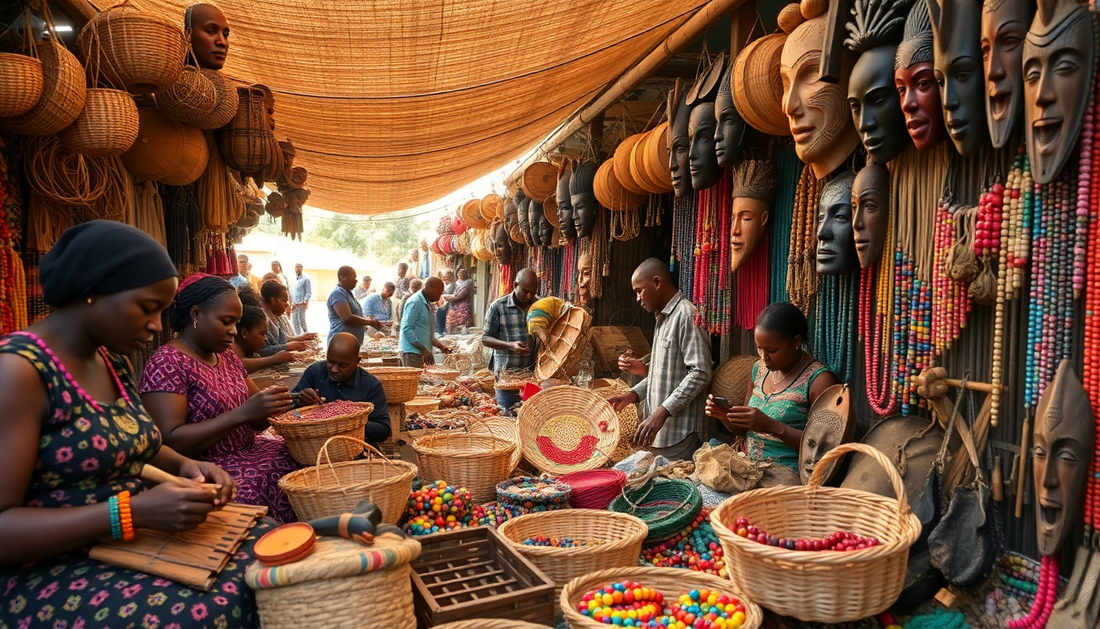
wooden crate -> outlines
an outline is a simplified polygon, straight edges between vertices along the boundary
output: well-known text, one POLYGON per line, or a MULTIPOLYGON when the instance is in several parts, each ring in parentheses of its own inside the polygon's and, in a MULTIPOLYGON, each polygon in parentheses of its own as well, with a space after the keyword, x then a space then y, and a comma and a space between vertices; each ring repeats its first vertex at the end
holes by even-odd
POLYGON ((424 629, 459 620, 482 618, 501 618, 552 625, 556 608, 554 593, 555 584, 548 576, 519 554, 492 527, 476 527, 421 537, 422 552, 412 564, 412 574, 414 603, 419 628, 424 629))
POLYGON ((617 365, 618 357, 627 350, 632 350, 635 357, 640 359, 647 355, 651 352, 651 347, 640 327, 634 326, 593 326, 591 330, 591 341, 593 345, 595 363, 596 377, 616 376, 620 373, 617 365))

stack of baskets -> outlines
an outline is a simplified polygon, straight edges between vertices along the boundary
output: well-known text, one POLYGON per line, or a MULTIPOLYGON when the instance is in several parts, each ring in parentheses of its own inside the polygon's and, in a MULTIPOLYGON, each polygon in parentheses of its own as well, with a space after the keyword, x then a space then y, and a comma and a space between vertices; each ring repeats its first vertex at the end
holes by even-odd
POLYGON ((635 516, 647 524, 648 528, 647 544, 659 542, 675 535, 696 519, 702 508, 702 498, 694 484, 686 480, 663 478, 657 478, 636 489, 623 493, 610 504, 610 510, 635 516))
POLYGON ((378 379, 383 388, 388 404, 402 404, 416 398, 421 369, 413 367, 371 367, 366 370, 378 379))
POLYGON ((603 466, 617 447, 619 439, 619 425, 618 416, 610 405, 600 396, 588 390, 570 386, 560 386, 543 390, 528 399, 521 408, 519 420, 520 439, 524 456, 542 472, 560 474, 581 470, 593 469, 603 466))
POLYGON ((503 438, 490 435, 453 432, 440 432, 417 439, 413 444, 422 477, 426 479, 445 480, 453 486, 468 488, 475 502, 480 503, 488 502, 494 499, 496 485, 509 477, 512 468, 511 461, 517 445, 503 438))
POLYGON ((592 318, 583 308, 573 307, 567 310, 556 319, 547 332, 550 342, 539 351, 534 373, 537 380, 561 379, 567 380, 578 373, 584 349, 587 344, 592 318))
MULTIPOLYGON (((285 440, 289 451, 295 460, 302 465, 313 465, 319 458, 322 449, 333 436, 341 435, 357 438, 362 438, 369 416, 375 407, 372 403, 341 402, 342 405, 354 405, 357 410, 351 414, 319 419, 300 419, 301 414, 321 408, 325 405, 308 406, 270 419, 273 430, 285 440)), ((362 447, 353 441, 343 441, 331 445, 326 453, 330 461, 337 462, 352 460, 362 452, 362 447)))

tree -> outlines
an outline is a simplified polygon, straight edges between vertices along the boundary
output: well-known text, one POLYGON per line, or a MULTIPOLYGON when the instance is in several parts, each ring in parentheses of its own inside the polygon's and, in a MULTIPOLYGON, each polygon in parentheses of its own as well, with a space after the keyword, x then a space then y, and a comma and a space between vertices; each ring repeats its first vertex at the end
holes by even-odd
MULTIPOLYGON (((430 226, 432 220, 423 216, 392 219, 347 219, 339 217, 326 218, 306 216, 303 241, 332 250, 347 250, 359 257, 377 261, 380 265, 392 265, 406 258, 410 250, 418 246, 418 235, 430 226)), ((280 233, 278 220, 272 223, 262 220, 258 230, 267 233, 280 233)))

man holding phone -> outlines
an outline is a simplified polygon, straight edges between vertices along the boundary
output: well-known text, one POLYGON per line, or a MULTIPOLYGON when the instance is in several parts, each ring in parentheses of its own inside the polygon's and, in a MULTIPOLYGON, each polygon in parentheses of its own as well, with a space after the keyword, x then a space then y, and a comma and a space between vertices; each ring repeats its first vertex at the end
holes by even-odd
POLYGON ((620 369, 644 377, 631 392, 608 399, 617 412, 629 404, 644 400, 647 417, 638 427, 634 440, 644 448, 670 449, 663 453, 667 458, 686 459, 708 438, 703 395, 711 376, 711 360, 709 354, 709 335, 695 323, 696 308, 676 289, 666 263, 652 257, 642 263, 633 274, 631 284, 643 308, 656 314, 657 321, 651 357, 648 367, 638 359, 624 355, 619 360, 620 369))
MULTIPOLYGON (((506 371, 525 370, 534 365, 535 357, 527 329, 527 311, 537 298, 538 278, 533 269, 525 268, 517 273, 513 291, 492 303, 486 313, 482 341, 483 346, 493 350, 491 368, 498 378, 506 371)), ((496 389, 497 404, 509 415, 512 407, 520 402, 519 391, 496 389)))

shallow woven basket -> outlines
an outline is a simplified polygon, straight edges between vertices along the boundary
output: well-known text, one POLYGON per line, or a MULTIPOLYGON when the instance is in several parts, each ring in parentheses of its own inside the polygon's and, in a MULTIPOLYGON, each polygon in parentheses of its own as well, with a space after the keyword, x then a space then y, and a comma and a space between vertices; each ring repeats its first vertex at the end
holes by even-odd
POLYGON ((440 398, 428 397, 418 397, 404 403, 407 412, 426 413, 437 410, 441 402, 440 398))
POLYGON ((550 342, 540 349, 534 371, 537 380, 561 379, 567 380, 578 373, 585 346, 588 341, 592 318, 583 308, 572 307, 556 319, 547 332, 550 342))
POLYGON ((184 31, 179 25, 153 12, 142 12, 127 0, 100 12, 83 27, 77 40, 84 58, 90 66, 97 66, 103 80, 112 86, 136 94, 149 94, 172 86, 179 78, 183 70, 186 49, 184 31))
POLYGON ((86 81, 83 68, 77 58, 58 42, 48 41, 35 46, 35 53, 41 62, 43 79, 41 95, 34 107, 20 116, 0 119, 0 125, 16 134, 39 136, 55 135, 73 123, 84 109, 86 98, 86 81))
POLYGON ((0 52, 0 117, 10 117, 23 115, 29 111, 38 103, 43 91, 43 70, 41 61, 33 56, 14 53, 0 52))
POLYGON ((156 93, 155 98, 157 109, 170 119, 189 124, 197 125, 209 119, 218 105, 219 91, 208 76, 193 66, 186 66, 177 81, 167 88, 156 93))
POLYGON ((360 440, 344 436, 336 436, 328 440, 354 441, 368 452, 368 458, 334 464, 329 462, 322 466, 319 453, 316 466, 292 472, 279 480, 279 487, 287 494, 290 504, 301 522, 352 511, 361 500, 369 499, 381 510, 383 523, 396 524, 403 514, 418 470, 415 465, 402 461, 391 461, 372 446, 360 440))
POLYGON ((95 157, 108 157, 120 155, 129 149, 137 139, 139 131, 139 113, 135 102, 129 93, 113 89, 90 88, 87 90, 85 107, 74 123, 62 131, 58 135, 64 146, 73 153, 95 157))
POLYGON ((437 625, 432 629, 550 629, 548 626, 510 619, 477 619, 461 621, 441 625, 437 625))
POLYGON ((369 367, 365 369, 379 380, 383 388, 388 404, 401 404, 416 398, 421 369, 413 367, 369 367))
POLYGON ((510 460, 510 471, 515 470, 522 460, 522 448, 519 442, 519 430, 517 422, 513 419, 499 416, 485 417, 474 416, 477 418, 467 423, 467 432, 474 434, 486 434, 508 440, 517 446, 510 460))
POLYGON ((203 119, 195 122, 195 126, 205 130, 216 129, 224 126, 233 120, 239 107, 240 100, 235 87, 216 70, 202 69, 200 73, 210 81, 216 93, 216 104, 210 115, 203 119))
POLYGON ((616 582, 631 581, 640 583, 645 587, 659 590, 668 602, 675 601, 680 594, 694 589, 715 591, 728 596, 735 596, 745 608, 745 620, 740 629, 758 629, 763 623, 763 611, 757 603, 750 599, 728 580, 709 574, 678 568, 632 567, 600 570, 574 579, 564 586, 558 601, 570 629, 595 629, 607 626, 577 612, 577 605, 586 593, 616 582))
POLYGON ((716 396, 724 397, 734 406, 740 406, 744 404, 747 398, 747 394, 752 386, 752 369, 758 360, 758 356, 748 355, 738 355, 730 358, 721 364, 715 371, 711 381, 710 393, 716 396))
POLYGON ((526 168, 520 178, 520 184, 525 194, 530 198, 540 203, 544 202, 548 197, 556 191, 557 179, 557 169, 548 162, 535 162, 526 168))
POLYGON ((909 549, 922 532, 919 521, 909 508, 904 483, 889 460, 874 448, 861 444, 844 444, 827 453, 815 468, 808 485, 776 487, 748 491, 727 499, 711 513, 711 521, 725 551, 730 580, 740 585, 756 601, 776 613, 806 621, 837 623, 857 620, 882 612, 896 601, 904 585, 909 549), (739 516, 771 534, 786 538, 823 538, 838 530, 877 538, 882 545, 857 551, 800 552, 768 546, 737 536, 729 528, 739 516), (819 486, 830 465, 848 452, 858 452, 876 460, 890 478, 897 500, 861 491, 819 486))
MULTIPOLYGON (((270 422, 275 432, 283 437, 293 458, 302 465, 310 465, 319 460, 321 450, 333 436, 342 435, 354 438, 361 438, 364 433, 364 428, 374 407, 373 403, 353 403, 358 409, 355 413, 336 417, 311 420, 292 419, 294 413, 314 409, 321 405, 306 406, 286 414, 270 418, 270 422)), ((353 442, 341 442, 329 446, 327 454, 331 462, 340 462, 352 460, 362 452, 362 448, 353 442)))
POLYGON ((510 520, 500 526, 498 532, 508 540, 516 551, 528 559, 547 574, 555 582, 555 598, 559 598, 564 587, 571 579, 602 569, 636 567, 648 529, 644 522, 632 516, 600 510, 580 509, 567 509, 526 514, 510 520), (542 536, 558 539, 571 538, 578 543, 583 540, 604 542, 599 545, 568 548, 529 546, 522 544, 525 539, 542 536))
POLYGON ((496 484, 510 477, 512 457, 516 449, 516 443, 491 435, 454 432, 439 432, 413 441, 413 447, 416 452, 422 479, 426 481, 445 480, 453 486, 468 488, 475 503, 484 503, 494 500, 496 484))
POLYGON ((624 491, 610 503, 608 509, 615 512, 633 515, 646 523, 648 528, 647 543, 654 543, 670 538, 679 533, 697 517, 702 508, 702 496, 692 482, 686 480, 667 478, 656 478, 638 488, 624 491))
POLYGON ((461 371, 457 369, 451 369, 443 367, 432 367, 425 370, 427 376, 448 381, 455 381, 461 373, 461 371))
MULTIPOLYGON (((619 422, 619 438, 618 445, 610 456, 612 462, 618 462, 637 451, 632 444, 640 420, 637 403, 627 404, 618 414, 619 422)), ((629 392, 631 388, 620 380, 609 380, 608 385, 591 390, 606 400, 612 397, 629 392)))
POLYGON ((603 397, 591 391, 570 386, 560 386, 543 390, 528 399, 521 408, 519 418, 520 441, 524 456, 541 471, 556 474, 599 468, 604 465, 615 450, 620 439, 618 415, 603 397), (595 436, 597 440, 590 456, 580 461, 553 460, 543 453, 538 441, 539 436, 550 439, 553 445, 562 452, 564 456, 582 446, 581 441, 587 435, 595 436), (586 427, 577 423, 583 421, 586 427))

